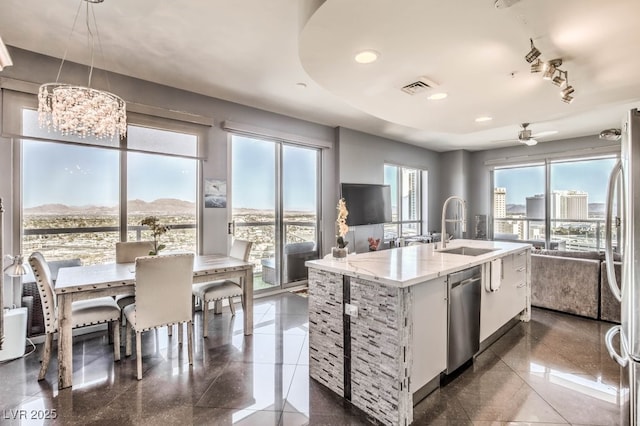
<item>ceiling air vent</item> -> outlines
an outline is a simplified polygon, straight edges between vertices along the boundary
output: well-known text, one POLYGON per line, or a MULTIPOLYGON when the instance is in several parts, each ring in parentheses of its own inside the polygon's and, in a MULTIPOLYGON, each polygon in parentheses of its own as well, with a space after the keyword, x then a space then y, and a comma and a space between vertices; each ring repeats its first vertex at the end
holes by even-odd
POLYGON ((402 87, 402 91, 410 95, 414 95, 425 92, 437 86, 437 84, 430 80, 425 77, 421 77, 416 81, 408 84, 402 87))

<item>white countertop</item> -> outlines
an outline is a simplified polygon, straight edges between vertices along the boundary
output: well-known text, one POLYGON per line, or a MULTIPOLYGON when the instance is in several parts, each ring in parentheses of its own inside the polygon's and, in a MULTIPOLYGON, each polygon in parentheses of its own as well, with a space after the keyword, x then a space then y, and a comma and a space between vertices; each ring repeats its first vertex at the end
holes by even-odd
POLYGON ((478 265, 509 254, 531 248, 531 244, 494 241, 472 240, 450 240, 445 250, 457 247, 487 248, 496 250, 477 256, 471 256, 447 253, 443 253, 438 250, 433 250, 431 244, 421 244, 386 250, 349 255, 346 260, 334 260, 333 258, 313 260, 304 263, 307 267, 378 282, 391 286, 400 287, 406 287, 420 283, 470 267, 478 265))

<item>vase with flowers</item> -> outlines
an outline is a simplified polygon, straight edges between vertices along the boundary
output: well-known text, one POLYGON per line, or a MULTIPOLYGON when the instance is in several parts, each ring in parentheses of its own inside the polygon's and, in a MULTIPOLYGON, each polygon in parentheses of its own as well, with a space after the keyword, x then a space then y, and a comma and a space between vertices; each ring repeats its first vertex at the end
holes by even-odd
POLYGON ((368 237, 369 249, 369 251, 377 251, 381 240, 380 238, 376 239, 375 239, 372 237, 368 237))
POLYGON ((159 244, 159 237, 169 231, 170 226, 161 224, 159 218, 156 216, 148 216, 143 219, 140 223, 142 226, 146 225, 152 231, 153 241, 153 250, 149 251, 149 255, 158 255, 162 249, 166 248, 166 244, 159 244))
POLYGON ((346 259, 348 251, 347 246, 349 242, 344 239, 349 229, 348 225, 346 223, 346 219, 348 215, 348 210, 347 210, 345 201, 342 197, 338 202, 337 206, 338 216, 336 222, 336 227, 337 247, 332 247, 332 256, 337 259, 346 259))

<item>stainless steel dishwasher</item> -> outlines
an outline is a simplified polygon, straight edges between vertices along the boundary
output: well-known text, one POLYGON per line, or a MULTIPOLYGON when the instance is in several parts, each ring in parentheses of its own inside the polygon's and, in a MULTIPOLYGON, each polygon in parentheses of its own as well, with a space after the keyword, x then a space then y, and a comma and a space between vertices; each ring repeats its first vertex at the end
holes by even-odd
POLYGON ((472 358, 479 350, 481 289, 482 271, 481 265, 453 273, 448 275, 448 288, 447 292, 448 302, 448 328, 447 333, 448 345, 446 374, 450 374, 472 358))

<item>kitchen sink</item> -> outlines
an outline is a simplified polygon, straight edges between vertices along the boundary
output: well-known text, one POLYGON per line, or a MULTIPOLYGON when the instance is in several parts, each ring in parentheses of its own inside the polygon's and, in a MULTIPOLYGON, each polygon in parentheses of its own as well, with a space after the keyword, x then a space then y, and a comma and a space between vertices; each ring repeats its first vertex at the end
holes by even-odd
POLYGON ((474 256, 482 255, 499 249, 478 248, 462 246, 463 247, 458 247, 447 249, 438 250, 440 253, 459 254, 459 255, 474 256))

